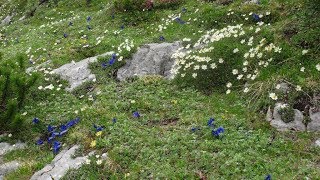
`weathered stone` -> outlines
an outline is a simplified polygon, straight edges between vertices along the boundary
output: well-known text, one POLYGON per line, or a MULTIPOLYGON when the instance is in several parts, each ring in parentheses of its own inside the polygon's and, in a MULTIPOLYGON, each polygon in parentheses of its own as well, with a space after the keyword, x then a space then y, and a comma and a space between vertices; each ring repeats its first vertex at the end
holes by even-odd
POLYGON ((88 67, 90 63, 95 62, 96 62, 98 57, 103 56, 111 55, 113 52, 107 52, 107 53, 97 56, 88 58, 78 62, 72 62, 68 64, 66 64, 57 69, 53 70, 53 73, 60 75, 62 79, 64 79, 68 81, 70 85, 71 86, 65 90, 70 91, 71 91, 75 89, 77 87, 81 85, 85 82, 94 80, 95 79, 95 75, 91 73, 90 69, 88 67))
POLYGON ((247 4, 260 4, 260 0, 248 0, 244 3, 247 4))
POLYGON ((1 25, 6 25, 11 23, 11 18, 12 20, 13 15, 7 15, 9 16, 5 16, 7 17, 1 21, 1 25))
POLYGON ((140 77, 147 75, 160 75, 165 77, 169 79, 173 77, 171 70, 174 64, 174 59, 171 58, 172 54, 181 46, 179 42, 173 43, 163 43, 159 44, 155 43, 151 44, 147 44, 138 49, 138 52, 133 55, 132 59, 127 61, 127 64, 118 70, 117 74, 117 78, 122 81, 128 78, 137 76, 140 77))
POLYGON ((8 152, 14 150, 18 149, 22 149, 27 145, 23 143, 18 143, 11 145, 8 143, 2 142, 4 143, 0 143, 0 156, 3 155, 8 152))
POLYGON ((20 163, 17 161, 12 161, 1 165, 0 163, 0 178, 1 180, 1 175, 2 177, 8 173, 17 169, 20 167, 20 163))
POLYGON ((283 83, 285 82, 279 84, 279 86, 280 88, 278 90, 283 93, 288 93, 290 91, 290 87, 288 83, 283 83))
POLYGON ((315 141, 315 146, 320 147, 320 139, 319 139, 315 141))
POLYGON ((271 107, 269 106, 266 116, 266 121, 268 121, 268 122, 272 121, 273 117, 271 107))
POLYGON ((310 110, 309 117, 310 115, 310 120, 311 120, 307 125, 307 130, 310 131, 320 131, 320 112, 312 113, 310 110))
POLYGON ((82 157, 77 157, 73 159, 72 157, 73 157, 76 151, 76 150, 80 147, 76 145, 74 146, 68 150, 63 150, 53 159, 52 163, 47 165, 41 170, 35 173, 31 178, 31 180, 50 180, 54 179, 56 180, 61 178, 66 174, 69 169, 77 169, 81 167, 83 163, 85 163, 88 158, 93 153, 89 153, 89 155, 82 157))
POLYGON ((296 109, 294 109, 294 120, 288 123, 283 122, 282 118, 281 120, 281 116, 279 113, 282 104, 281 103, 277 103, 274 109, 273 115, 273 119, 271 120, 270 125, 276 128, 277 130, 282 131, 292 130, 301 131, 305 131, 306 129, 306 128, 303 122, 304 117, 302 112, 296 109))

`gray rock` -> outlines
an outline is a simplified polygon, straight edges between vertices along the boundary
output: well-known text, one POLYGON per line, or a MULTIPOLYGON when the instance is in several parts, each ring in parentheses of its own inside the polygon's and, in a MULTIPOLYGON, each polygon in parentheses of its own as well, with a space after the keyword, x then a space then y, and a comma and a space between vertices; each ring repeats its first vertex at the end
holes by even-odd
POLYGON ((147 44, 138 49, 138 52, 134 54, 132 59, 127 61, 127 64, 118 70, 117 75, 117 79, 122 81, 128 78, 137 76, 140 77, 147 75, 160 75, 170 79, 173 75, 172 76, 171 70, 174 64, 174 59, 171 58, 172 54, 182 45, 178 42, 173 43, 163 43, 159 44, 155 43, 151 44, 147 44))
POLYGON ((25 19, 27 17, 23 16, 20 18, 19 17, 19 21, 21 21, 25 19))
POLYGON ((60 75, 62 79, 64 79, 68 81, 70 85, 71 86, 65 90, 70 91, 71 91, 75 89, 77 87, 83 84, 84 82, 93 80, 95 79, 95 75, 91 73, 90 69, 88 67, 90 63, 95 62, 96 62, 98 57, 103 56, 111 55, 113 52, 108 52, 101 55, 93 57, 88 58, 78 62, 72 62, 68 64, 66 64, 57 69, 53 70, 53 73, 60 75))
POLYGON ((281 104, 279 103, 277 103, 274 109, 273 115, 273 119, 271 120, 270 125, 274 127, 279 131, 285 131, 292 130, 301 131, 305 131, 306 129, 306 128, 303 122, 304 118, 303 113, 300 111, 296 109, 294 109, 294 120, 288 123, 283 122, 279 113, 279 111, 281 108, 281 104))
POLYGON ((45 68, 45 67, 49 66, 52 61, 50 60, 47 61, 42 63, 34 67, 30 67, 26 69, 26 73, 28 73, 28 74, 32 72, 41 68, 45 68))
POLYGON ((61 178, 66 174, 69 169, 77 169, 81 167, 84 162, 88 159, 89 155, 82 157, 77 157, 73 159, 72 157, 73 157, 76 151, 76 150, 80 147, 76 145, 74 146, 68 150, 63 150, 53 159, 52 163, 47 165, 41 170, 35 173, 31 178, 31 180, 50 180, 54 179, 56 180, 61 178))
POLYGON ((244 3, 247 4, 260 4, 260 0, 248 0, 244 3))
POLYGON ((0 178, 1 180, 1 175, 2 177, 8 173, 17 169, 22 165, 17 161, 12 161, 1 165, 0 166, 0 178))
POLYGON ((311 111, 309 114, 311 120, 307 125, 307 130, 310 131, 320 131, 320 112, 312 113, 311 111))
POLYGON ((272 121, 273 117, 272 111, 270 106, 269 106, 266 116, 266 121, 271 122, 272 121))
POLYGON ((10 151, 18 149, 22 149, 25 148, 26 144, 22 143, 18 143, 11 145, 8 143, 2 142, 4 143, 0 143, 0 156, 1 156, 10 151))
POLYGON ((320 139, 319 139, 315 141, 315 145, 316 147, 320 147, 320 139))
POLYGON ((280 84, 279 83, 280 87, 278 90, 283 93, 288 93, 290 91, 290 87, 288 83, 283 83, 285 82, 281 83, 280 84))
POLYGON ((7 17, 1 21, 1 25, 6 25, 11 23, 11 18, 12 20, 13 15, 7 15, 9 16, 5 16, 7 17))

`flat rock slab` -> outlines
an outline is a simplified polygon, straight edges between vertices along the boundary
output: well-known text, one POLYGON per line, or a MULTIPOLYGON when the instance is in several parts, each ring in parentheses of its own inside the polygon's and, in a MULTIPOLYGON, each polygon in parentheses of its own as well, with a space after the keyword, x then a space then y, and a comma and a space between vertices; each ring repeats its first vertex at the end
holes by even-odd
POLYGON ((138 50, 133 56, 131 60, 127 60, 126 65, 119 69, 117 73, 117 79, 122 81, 128 78, 135 77, 135 76, 139 77, 147 75, 159 75, 163 76, 168 79, 172 78, 171 70, 174 64, 174 59, 171 58, 172 54, 182 46, 178 41, 173 43, 164 43, 156 44, 158 43, 147 44, 142 46, 138 50))
POLYGON ((3 176, 10 172, 15 170, 19 168, 21 164, 17 161, 13 161, 3 164, 0 165, 0 179, 1 180, 2 177, 3 179, 3 176))
POLYGON ((112 52, 108 52, 101 55, 96 56, 85 59, 78 62, 72 62, 68 64, 66 64, 57 69, 53 70, 53 73, 61 76, 61 78, 67 80, 71 86, 65 90, 70 91, 74 90, 77 87, 81 85, 85 82, 94 80, 95 79, 95 75, 91 73, 90 69, 88 68, 90 63, 95 62, 96 62, 98 57, 104 56, 111 55, 114 53, 112 52))
POLYGON ((72 158, 79 146, 76 145, 74 146, 68 150, 63 150, 53 159, 52 163, 47 165, 41 170, 35 173, 31 178, 31 180, 50 180, 54 179, 56 180, 61 178, 66 174, 69 169, 77 169, 81 167, 83 163, 87 160, 89 155, 87 156, 82 157, 72 158))
POLYGON ((12 145, 8 143, 2 142, 4 143, 0 143, 0 156, 1 156, 10 151, 18 149, 22 149, 25 148, 26 144, 22 143, 17 143, 12 145))

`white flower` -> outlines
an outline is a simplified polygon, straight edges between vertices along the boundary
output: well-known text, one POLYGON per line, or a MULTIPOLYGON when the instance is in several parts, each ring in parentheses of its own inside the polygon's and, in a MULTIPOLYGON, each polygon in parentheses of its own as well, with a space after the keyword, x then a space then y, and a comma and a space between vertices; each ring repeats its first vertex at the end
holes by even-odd
POLYGON ((88 165, 92 162, 91 161, 90 159, 86 159, 85 163, 88 165))
POLYGON ((271 14, 270 12, 266 12, 266 14, 267 16, 271 14))
POLYGON ((317 70, 320 71, 320 64, 317 64, 316 67, 317 70))
POLYGON ((303 50, 302 52, 302 56, 303 55, 307 54, 309 50, 303 50))
POLYGON ((133 104, 137 102, 135 100, 131 100, 130 103, 133 104))
POLYGON ((215 63, 214 63, 209 66, 213 69, 215 69, 217 67, 215 63))
POLYGON ((200 67, 204 70, 208 69, 207 68, 207 65, 203 65, 200 67))
POLYGON ((244 94, 245 93, 249 92, 249 88, 246 87, 244 90, 244 94))
POLYGON ((278 83, 276 86, 276 90, 277 88, 279 90, 281 87, 280 83, 279 85, 278 83))
POLYGON ((238 74, 238 70, 237 69, 233 69, 232 73, 233 75, 237 75, 238 74))
POLYGON ((196 70, 200 69, 200 66, 199 65, 195 65, 194 68, 194 70, 196 70))
POLYGON ((233 53, 235 53, 239 52, 239 49, 237 48, 233 50, 233 53))
POLYGON ((43 89, 43 86, 39 86, 38 89, 41 90, 43 89))
POLYGON ((301 86, 297 85, 296 87, 296 91, 301 91, 302 90, 301 86))
POLYGON ((186 74, 184 73, 180 75, 182 76, 180 77, 185 77, 186 74))
POLYGON ((27 114, 27 112, 25 112, 21 115, 26 116, 27 114))
POLYGON ((226 92, 226 94, 230 94, 231 92, 231 90, 229 88, 226 92))
POLYGON ((249 65, 248 64, 248 61, 244 61, 243 64, 245 66, 249 65))
POLYGON ((188 42, 192 40, 189 38, 184 38, 183 41, 188 42))
POLYGON ((9 138, 13 136, 12 135, 11 133, 9 134, 8 135, 9 138))
POLYGON ((225 61, 221 58, 219 58, 219 63, 223 64, 222 63, 225 61))
POLYGON ((238 81, 239 80, 242 79, 243 75, 241 74, 237 76, 238 81))
POLYGON ((281 104, 278 106, 282 109, 286 108, 287 106, 288 108, 288 104, 281 104))
POLYGON ((198 77, 197 76, 197 73, 193 73, 192 76, 194 78, 198 77))
POLYGON ((97 165, 101 165, 102 163, 102 159, 101 161, 100 159, 96 161, 97 165))
POLYGON ((100 156, 101 155, 96 155, 97 160, 100 156))
POLYGON ((230 83, 227 83, 226 87, 228 88, 232 87, 232 83, 228 82, 230 83))
POLYGON ((269 96, 271 99, 276 100, 278 99, 277 95, 274 93, 270 93, 269 96))
POLYGON ((305 71, 305 67, 301 67, 300 71, 303 72, 305 71))
POLYGON ((48 89, 53 90, 54 88, 55 87, 51 84, 47 86, 43 89, 48 89))

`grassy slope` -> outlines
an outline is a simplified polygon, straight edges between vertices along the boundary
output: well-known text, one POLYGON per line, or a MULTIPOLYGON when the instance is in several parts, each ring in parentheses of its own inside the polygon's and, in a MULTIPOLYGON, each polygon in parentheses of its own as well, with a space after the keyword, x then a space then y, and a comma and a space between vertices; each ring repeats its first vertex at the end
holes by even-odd
MULTIPOLYGON (((179 89, 169 82, 154 77, 137 80, 132 83, 116 83, 111 79, 105 78, 105 72, 98 68, 94 70, 98 76, 97 83, 93 84, 94 91, 88 93, 83 87, 76 96, 66 93, 34 90, 33 97, 25 108, 28 125, 32 130, 27 130, 19 134, 13 135, 31 143, 27 150, 11 152, 5 158, 6 162, 17 158, 25 163, 23 167, 7 176, 8 179, 26 179, 54 158, 48 146, 38 147, 33 144, 39 134, 37 128, 30 126, 33 117, 38 117, 46 124, 58 124, 79 116, 82 120, 80 124, 69 132, 66 138, 60 139, 66 146, 77 143, 83 144, 83 148, 80 153, 96 149, 98 153, 109 152, 110 160, 101 166, 95 165, 95 157, 90 165, 86 165, 78 171, 71 171, 65 179, 96 179, 108 176, 120 179, 125 176, 129 178, 150 177, 196 178, 202 175, 215 179, 229 179, 233 178, 262 179, 267 173, 278 179, 301 179, 306 176, 312 178, 320 177, 318 150, 310 146, 318 134, 314 133, 296 133, 292 132, 280 133, 275 131, 262 121, 263 117, 250 111, 237 95, 226 96, 216 93, 209 96, 204 95, 191 89, 179 89), (223 126, 226 130, 224 138, 220 140, 213 139, 205 122, 211 117, 215 117, 218 126, 223 126), (106 126, 102 136, 98 139, 94 134, 93 123, 106 126), (137 109, 142 115, 140 119, 133 118, 131 113, 137 109), (89 148, 90 142, 97 138, 97 147, 89 148), (190 132, 192 127, 198 127, 202 130, 195 133, 190 132), (111 120, 114 116, 119 120, 114 125, 111 120), (89 95, 93 95, 95 101, 88 100, 89 95), (179 119, 172 123, 169 119, 179 119), (83 98, 78 97, 83 94, 83 98)), ((153 20, 141 23, 130 20, 130 16, 123 14, 117 14, 115 19, 110 18, 111 11, 108 5, 96 3, 89 8, 72 3, 66 2, 53 9, 45 7, 38 8, 35 17, 5 27, 0 32, 6 35, 9 40, 9 45, 1 45, 1 50, 6 58, 10 58, 18 51, 25 52, 28 48, 32 47, 31 53, 36 64, 52 59, 51 68, 57 67, 72 60, 79 60, 83 58, 113 50, 126 39, 133 40, 136 46, 145 43, 158 41, 159 35, 164 35, 167 41, 174 41, 187 37, 195 39, 201 35, 197 32, 209 28, 200 20, 209 21, 211 17, 199 16, 205 10, 215 11, 225 15, 230 7, 224 8, 211 4, 202 4, 191 0, 188 4, 184 5, 189 11, 181 16, 186 19, 200 18, 194 24, 182 26, 178 24, 170 25, 168 29, 161 33, 154 31, 160 23, 161 18, 173 13, 179 13, 181 8, 174 10, 161 10, 144 15, 153 20), (76 17, 72 27, 67 26, 70 20, 59 22, 62 19, 76 17), (38 28, 46 21, 58 22, 57 24, 38 28), (88 16, 92 17, 90 24, 93 30, 86 30, 88 16), (114 35, 114 31, 119 30, 124 23, 126 28, 118 35, 114 35), (98 37, 105 37, 99 45, 95 45, 98 37), (84 35, 88 35, 88 40, 80 39, 84 35), (82 48, 86 43, 90 44, 89 48, 82 48), (69 34, 68 38, 63 38, 64 33, 69 34), (200 9, 199 13, 194 13, 196 8, 200 9), (34 50, 45 47, 46 51, 40 50, 34 50), (54 17, 52 21, 44 17, 54 17), (133 23, 138 23, 134 26, 129 26, 133 23), (73 13, 68 10, 73 8, 73 13), (60 44, 54 45, 59 40, 60 44), (19 43, 15 42, 18 37, 19 43)), ((38 85, 44 85, 52 83, 56 85, 61 84, 52 78, 48 82, 44 80, 38 85)), ((282 21, 275 26, 276 29, 281 26, 282 21)), ((217 16, 217 21, 224 16, 217 16)), ((263 6, 266 10, 271 6, 263 6)), ((240 3, 235 3, 233 9, 240 3)), ((251 8, 243 10, 249 12, 251 8)))

